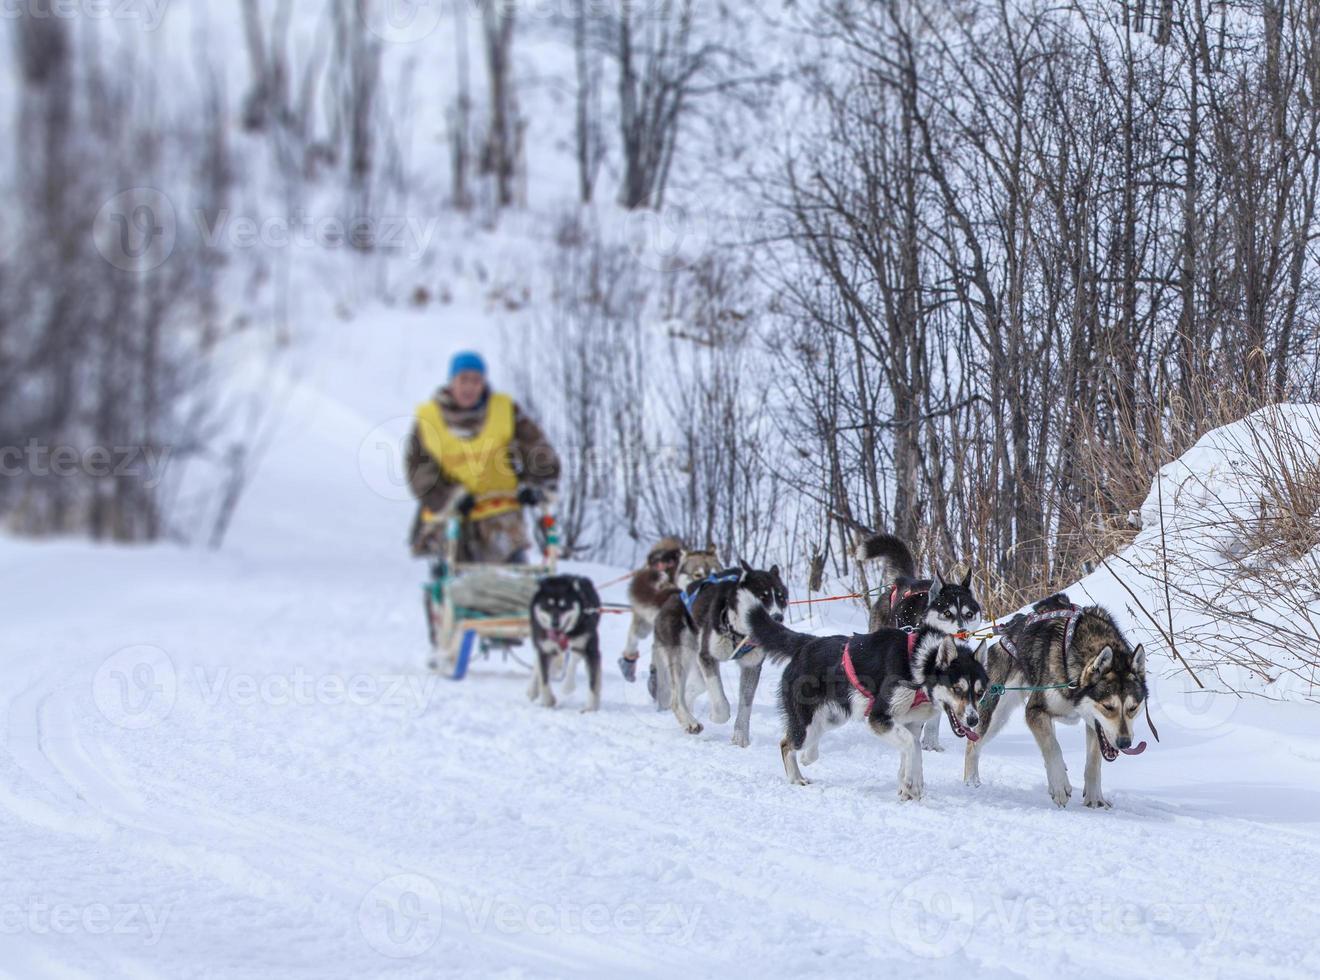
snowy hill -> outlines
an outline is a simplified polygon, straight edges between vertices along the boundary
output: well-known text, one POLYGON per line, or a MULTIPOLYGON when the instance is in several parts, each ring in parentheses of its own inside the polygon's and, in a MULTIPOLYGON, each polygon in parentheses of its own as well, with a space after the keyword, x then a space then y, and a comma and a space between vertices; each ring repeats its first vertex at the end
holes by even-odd
MULTIPOLYGON (((479 663, 461 685, 427 676, 416 567, 401 544, 411 509, 398 492, 386 439, 415 398, 429 390, 476 308, 447 315, 381 310, 340 325, 299 371, 256 480, 223 552, 0 543, 0 587, 8 597, 1 757, 0 971, 9 976, 401 976, 834 975, 858 971, 964 977, 1074 971, 1113 977, 1156 968, 1167 976, 1310 976, 1320 969, 1312 936, 1320 889, 1301 869, 1320 860, 1320 742, 1309 707, 1225 698, 1172 700, 1158 687, 1154 711, 1164 742, 1108 768, 1113 811, 1057 810, 1047 799, 1038 751, 1018 721, 985 754, 981 789, 963 787, 959 746, 927 759, 927 801, 913 806, 895 800, 895 755, 858 726, 828 736, 810 788, 784 784, 771 670, 762 686, 746 751, 728 744, 729 725, 687 737, 612 668, 623 638, 622 616, 607 621, 604 708, 597 716, 539 709, 524 699, 525 673, 513 663, 479 663)), ((859 628, 860 611, 835 605, 801 629, 859 628)), ((1080 768, 1082 733, 1064 729, 1065 756, 1080 768)), ((1181 464, 1204 474, 1201 448, 1181 464)), ((584 568, 602 581, 620 569, 584 568)))

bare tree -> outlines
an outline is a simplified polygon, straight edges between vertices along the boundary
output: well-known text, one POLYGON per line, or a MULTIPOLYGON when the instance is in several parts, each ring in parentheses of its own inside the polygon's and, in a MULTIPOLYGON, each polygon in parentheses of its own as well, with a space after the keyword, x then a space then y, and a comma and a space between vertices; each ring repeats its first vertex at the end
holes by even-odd
POLYGON ((482 29, 489 88, 488 122, 481 158, 481 171, 493 178, 498 207, 507 207, 515 203, 516 196, 515 185, 522 159, 523 124, 518 111, 512 57, 516 11, 516 5, 495 0, 482 0, 482 29))

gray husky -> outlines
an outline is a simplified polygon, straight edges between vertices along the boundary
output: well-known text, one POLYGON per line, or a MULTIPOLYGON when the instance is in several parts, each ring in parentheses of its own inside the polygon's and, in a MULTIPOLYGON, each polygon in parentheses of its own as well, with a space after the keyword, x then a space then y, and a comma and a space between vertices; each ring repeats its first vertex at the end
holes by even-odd
POLYGON ((750 717, 765 654, 749 640, 749 616, 754 608, 763 609, 775 622, 782 622, 789 599, 777 565, 767 571, 754 569, 744 561, 739 569, 724 571, 704 582, 691 583, 685 591, 668 599, 656 619, 653 658, 662 677, 667 674, 670 706, 683 730, 695 735, 703 729, 693 714, 687 702, 686 679, 696 665, 706 685, 711 704, 711 720, 720 725, 730 718, 730 705, 720 678, 720 664, 733 659, 740 666, 739 705, 731 742, 743 748, 750 744, 750 717))
MULTIPOLYGON (((946 615, 930 620, 931 625, 949 635, 978 629, 981 612, 970 591, 971 575, 970 569, 959 585, 960 593, 948 588, 938 572, 930 579, 917 579, 914 558, 906 542, 885 532, 868 535, 857 547, 854 557, 860 562, 877 562, 880 567, 879 594, 870 608, 869 629, 872 633, 885 628, 915 629, 927 621, 927 612, 932 606, 946 615), (965 605, 967 616, 957 615, 965 605)), ((924 725, 920 742, 924 751, 944 751, 939 739, 940 714, 936 712, 924 725)))
POLYGON ((1075 608, 1062 593, 1038 603, 1030 614, 1017 616, 1006 626, 1004 639, 990 651, 988 669, 991 684, 1050 689, 1027 692, 1008 691, 983 705, 977 730, 981 738, 966 747, 964 778, 969 785, 980 785, 979 754, 988 741, 999 731, 1018 703, 1025 701, 1025 719, 1044 757, 1049 795, 1060 808, 1067 805, 1073 791, 1055 732, 1055 722, 1084 722, 1087 746, 1083 799, 1088 807, 1110 807, 1101 790, 1101 761, 1113 761, 1121 753, 1139 755, 1147 745, 1133 746, 1134 721, 1147 696, 1144 646, 1131 647, 1108 613, 1100 607, 1075 608))

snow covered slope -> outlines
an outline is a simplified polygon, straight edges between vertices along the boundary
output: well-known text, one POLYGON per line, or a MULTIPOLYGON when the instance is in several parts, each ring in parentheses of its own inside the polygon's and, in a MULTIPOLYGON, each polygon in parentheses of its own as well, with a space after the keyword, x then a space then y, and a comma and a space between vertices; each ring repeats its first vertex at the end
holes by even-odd
POLYGON ((1118 612, 1126 627, 1158 654, 1156 665, 1167 696, 1199 688, 1175 658, 1170 641, 1204 687, 1299 701, 1320 701, 1320 473, 1313 449, 1320 440, 1320 405, 1277 405, 1207 433, 1179 459, 1163 467, 1137 517, 1141 529, 1133 543, 1069 591, 1076 601, 1102 603, 1118 612))
MULTIPOLYGON (((423 314, 393 311, 334 326, 293 386, 276 438, 222 553, 0 542, 0 592, 6 597, 0 708, 0 974, 11 976, 664 976, 820 976, 845 974, 1003 977, 1082 972, 1089 976, 1300 977, 1320 973, 1320 885, 1308 870, 1320 862, 1320 738, 1312 706, 1169 694, 1155 706, 1164 742, 1106 767, 1113 811, 1053 807, 1033 740, 1017 722, 986 753, 980 790, 962 786, 959 746, 927 759, 927 801, 901 805, 895 797, 896 756, 858 726, 828 736, 808 789, 784 783, 769 670, 745 750, 730 746, 728 724, 688 737, 612 667, 625 623, 609 618, 604 710, 592 716, 531 706, 517 665, 480 662, 462 685, 427 676, 417 567, 402 546, 409 515, 390 448, 414 402, 427 394, 480 310, 459 306, 423 314)), ((835 608, 800 628, 822 631, 860 626, 858 610, 835 608)), ((1065 754, 1080 775, 1082 732, 1064 730, 1065 754)), ((602 581, 620 570, 585 568, 602 581)))

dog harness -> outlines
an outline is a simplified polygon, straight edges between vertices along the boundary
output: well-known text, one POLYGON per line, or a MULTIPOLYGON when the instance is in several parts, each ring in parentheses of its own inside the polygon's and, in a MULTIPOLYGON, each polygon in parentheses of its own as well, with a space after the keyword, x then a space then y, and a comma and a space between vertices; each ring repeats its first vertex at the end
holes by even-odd
MULTIPOLYGON (((860 682, 851 656, 850 641, 846 641, 842 657, 842 665, 846 677, 852 687, 862 695, 866 702, 864 717, 870 718, 876 699, 876 695, 867 690, 860 682)), ((924 688, 916 688, 911 708, 915 708, 932 701, 924 688)), ((908 653, 910 662, 915 652, 917 641, 915 632, 908 634, 908 653)))
MULTIPOLYGON (((1028 616, 1022 625, 1023 630, 1038 623, 1061 619, 1067 619, 1065 630, 1063 653, 1065 665, 1067 660, 1067 652, 1071 647, 1076 625, 1082 614, 1082 610, 1074 605, 1069 608, 1039 613, 1034 613, 1028 616)), ((1004 635, 1000 640, 1000 646, 1004 649, 1020 664, 1020 660, 1017 647, 1008 636, 1004 635)))
POLYGON ((896 582, 892 589, 890 599, 890 614, 892 618, 894 609, 899 601, 918 595, 929 595, 929 589, 905 589, 900 597, 899 592, 899 588, 896 582))
POLYGON ((741 572, 731 571, 711 575, 705 579, 692 583, 680 592, 680 597, 689 616, 691 616, 696 599, 704 587, 711 584, 721 584, 738 581, 741 576, 741 572))
POLYGON ((434 400, 424 403, 416 409, 417 432, 424 449, 435 461, 447 479, 462 486, 478 500, 469 516, 469 520, 479 520, 520 510, 517 498, 518 478, 510 458, 509 446, 514 437, 516 424, 514 402, 506 395, 496 393, 489 396, 484 426, 470 440, 459 437, 446 424, 440 407, 434 400))

